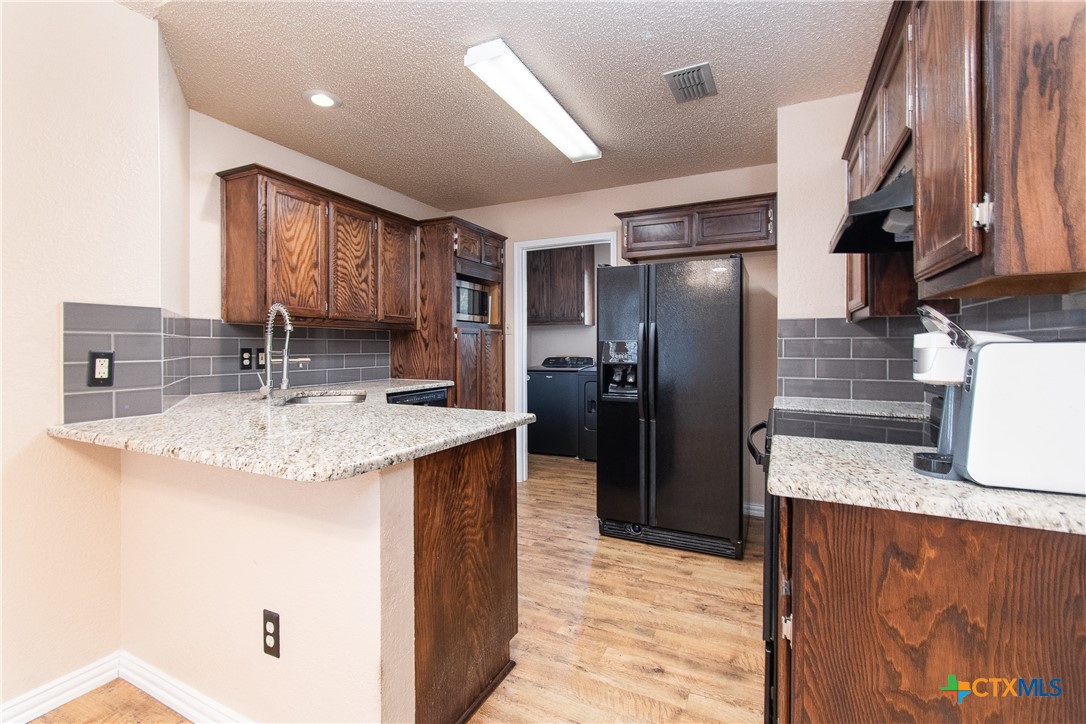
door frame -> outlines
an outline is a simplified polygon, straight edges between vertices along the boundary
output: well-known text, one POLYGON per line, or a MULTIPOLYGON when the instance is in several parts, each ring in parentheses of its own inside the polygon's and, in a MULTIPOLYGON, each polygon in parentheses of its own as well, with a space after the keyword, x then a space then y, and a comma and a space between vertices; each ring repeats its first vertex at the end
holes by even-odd
MULTIPOLYGON (((598 233, 513 242, 512 298, 512 328, 511 332, 513 351, 513 399, 515 412, 526 412, 527 382, 527 253, 531 251, 556 248, 600 244, 609 244, 609 262, 614 267, 618 261, 617 231, 607 231, 598 233)), ((527 479, 527 426, 516 428, 516 482, 522 482, 527 479)))

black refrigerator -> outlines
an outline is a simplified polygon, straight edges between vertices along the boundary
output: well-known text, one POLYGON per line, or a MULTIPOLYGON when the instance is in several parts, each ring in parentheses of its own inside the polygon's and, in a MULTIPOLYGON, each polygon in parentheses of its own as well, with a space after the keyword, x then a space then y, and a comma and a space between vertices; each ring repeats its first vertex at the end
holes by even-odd
POLYGON ((743 515, 742 344, 744 273, 741 256, 727 258, 600 268, 597 280, 598 402, 597 437, 597 512, 600 534, 735 558, 743 558, 743 515))

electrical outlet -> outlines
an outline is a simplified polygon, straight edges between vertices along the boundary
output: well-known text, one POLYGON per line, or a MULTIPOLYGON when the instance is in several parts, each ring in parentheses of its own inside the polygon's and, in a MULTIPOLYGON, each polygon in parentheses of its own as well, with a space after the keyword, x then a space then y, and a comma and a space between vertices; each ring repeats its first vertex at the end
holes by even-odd
POLYGON ((91 351, 88 354, 88 373, 87 386, 92 387, 106 387, 113 386, 114 376, 114 364, 115 352, 91 351))
POLYGON ((263 637, 264 653, 276 658, 280 658, 280 618, 279 614, 265 609, 263 612, 263 637))
POLYGON ((241 348, 240 353, 240 359, 239 361, 241 370, 253 370, 253 352, 252 348, 241 348))
POLYGON ((256 348, 257 365, 257 369, 264 370, 267 368, 265 356, 265 348, 256 348))

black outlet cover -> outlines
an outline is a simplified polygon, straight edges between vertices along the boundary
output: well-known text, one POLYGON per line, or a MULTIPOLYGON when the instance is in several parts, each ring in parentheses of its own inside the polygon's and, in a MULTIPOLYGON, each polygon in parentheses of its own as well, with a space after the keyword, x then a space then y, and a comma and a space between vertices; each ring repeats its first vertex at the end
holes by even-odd
POLYGON ((115 354, 113 351, 91 351, 88 353, 87 384, 90 387, 112 387, 114 382, 115 354), (100 364, 104 365, 105 369, 105 375, 101 377, 96 376, 95 371, 100 364))
POLYGON ((276 658, 280 658, 280 618, 279 614, 265 609, 263 612, 263 622, 262 635, 264 650, 265 653, 276 658), (269 646, 269 638, 273 643, 269 646), (269 623, 271 629, 269 632, 269 623))

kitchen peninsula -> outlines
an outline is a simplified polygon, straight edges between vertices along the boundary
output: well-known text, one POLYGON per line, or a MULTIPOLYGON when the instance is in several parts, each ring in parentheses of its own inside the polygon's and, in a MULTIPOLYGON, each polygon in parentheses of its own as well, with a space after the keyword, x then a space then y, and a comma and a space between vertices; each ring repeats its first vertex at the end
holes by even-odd
POLYGON ((453 721, 471 712, 511 668, 508 643, 517 630, 516 530, 513 429, 535 420, 528 414, 385 404, 385 393, 448 386, 448 381, 380 380, 274 393, 270 401, 253 392, 190 396, 163 414, 50 427, 50 436, 120 449, 124 503, 122 510, 122 622, 125 650, 232 710, 224 714, 259 720, 335 720, 453 721), (265 655, 257 631, 264 608, 280 614, 280 658, 265 655), (363 402, 327 405, 287 404, 289 396, 364 393, 363 402))

